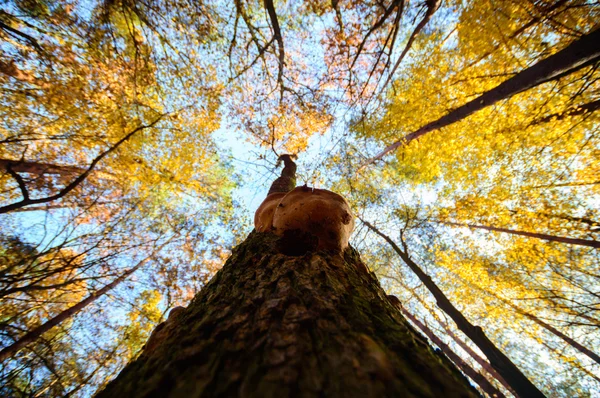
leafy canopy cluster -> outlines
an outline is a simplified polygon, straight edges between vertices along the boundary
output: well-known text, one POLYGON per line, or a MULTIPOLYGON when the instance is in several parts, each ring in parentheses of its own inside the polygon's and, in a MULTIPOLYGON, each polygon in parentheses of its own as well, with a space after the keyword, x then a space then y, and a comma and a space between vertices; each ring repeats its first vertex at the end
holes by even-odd
MULTIPOLYGON (((215 273, 233 244, 247 232, 249 195, 267 190, 278 154, 299 152, 299 174, 303 181, 330 186, 350 200, 358 216, 383 231, 424 268, 467 318, 477 322, 535 385, 552 396, 592 395, 600 390, 598 286, 600 217, 598 213, 600 173, 598 42, 596 27, 600 12, 597 3, 582 0, 472 1, 233 1, 121 0, 87 1, 10 0, 0 6, 0 218, 0 339, 5 355, 0 372, 3 395, 91 395, 138 353, 153 328, 175 305, 184 305, 215 273), (539 66, 559 56, 562 69, 551 73, 539 66)), ((511 391, 440 311, 433 300, 387 243, 364 227, 361 223, 353 240, 390 292, 399 296, 408 314, 419 319, 505 395, 511 391)))

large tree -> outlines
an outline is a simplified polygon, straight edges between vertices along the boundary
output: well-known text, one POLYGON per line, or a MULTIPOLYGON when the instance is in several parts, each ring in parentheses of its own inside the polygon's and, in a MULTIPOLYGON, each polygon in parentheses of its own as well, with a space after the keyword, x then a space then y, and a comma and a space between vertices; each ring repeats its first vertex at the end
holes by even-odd
POLYGON ((441 353, 433 350, 422 336, 413 329, 401 315, 393 298, 389 298, 355 251, 349 247, 344 253, 310 252, 297 256, 289 256, 281 253, 279 237, 269 233, 253 233, 235 249, 231 257, 213 279, 194 299, 187 308, 175 313, 153 334, 139 358, 130 364, 97 397, 132 396, 274 397, 293 396, 361 397, 372 396, 467 397, 478 396, 468 382, 441 353))

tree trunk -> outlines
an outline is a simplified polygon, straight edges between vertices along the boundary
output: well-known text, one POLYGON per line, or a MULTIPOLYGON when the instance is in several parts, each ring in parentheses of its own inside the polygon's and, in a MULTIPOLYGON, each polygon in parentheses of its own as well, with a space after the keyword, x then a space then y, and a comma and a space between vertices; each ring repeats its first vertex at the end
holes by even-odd
POLYGON ((524 316, 548 331, 568 344, 600 365, 600 356, 589 348, 584 346, 554 327, 532 314, 524 310, 511 302, 511 301, 496 294, 480 287, 468 281, 457 275, 455 276, 468 286, 478 290, 485 294, 489 295, 504 303, 516 312, 524 316))
POLYGON ((482 375, 474 369, 459 356, 430 329, 424 324, 406 310, 405 308, 401 307, 401 312, 427 336, 433 343, 437 345, 446 356, 455 363, 457 367, 461 370, 481 387, 483 391, 491 397, 504 398, 506 396, 494 386, 482 375))
POLYGON ((407 135, 387 147, 381 152, 366 162, 362 167, 377 161, 390 152, 426 134, 462 120, 475 112, 494 104, 502 100, 510 98, 514 95, 550 81, 559 79, 585 67, 593 65, 600 60, 600 29, 596 29, 574 41, 565 48, 527 68, 476 98, 452 110, 447 114, 407 135))
POLYGON ((486 360, 479 355, 468 345, 453 332, 445 322, 438 318, 437 320, 440 325, 448 335, 450 337, 454 340, 456 344, 460 347, 468 354, 472 357, 474 361, 478 363, 482 368, 492 376, 501 384, 508 390, 516 396, 514 392, 511 387, 486 360))
POLYGON ((520 397, 538 397, 542 398, 546 396, 534 385, 528 379, 519 369, 487 336, 481 327, 474 325, 455 307, 432 279, 409 256, 404 241, 401 241, 406 251, 402 251, 390 237, 384 234, 367 221, 361 219, 364 225, 383 238, 393 249, 426 287, 434 297, 439 308, 449 315, 456 324, 459 329, 484 353, 493 367, 520 397))
POLYGON ((515 396, 517 396, 513 389, 491 365, 486 360, 476 353, 473 349, 454 333, 446 323, 437 315, 436 311, 432 308, 416 293, 415 289, 411 288, 401 280, 392 276, 387 276, 388 278, 392 278, 395 282, 399 284, 406 290, 425 308, 444 330, 448 336, 452 338, 459 347, 460 347, 468 354, 487 372, 515 396))
POLYGON ((474 397, 478 394, 446 358, 432 350, 424 338, 413 329, 389 300, 375 277, 370 273, 352 248, 348 248, 343 255, 323 252, 310 252, 302 256, 287 256, 279 253, 277 236, 268 233, 253 232, 234 252, 224 266, 193 300, 187 309, 182 310, 155 333, 138 359, 128 365, 97 397, 236 397, 284 397, 289 396, 320 397, 474 397))

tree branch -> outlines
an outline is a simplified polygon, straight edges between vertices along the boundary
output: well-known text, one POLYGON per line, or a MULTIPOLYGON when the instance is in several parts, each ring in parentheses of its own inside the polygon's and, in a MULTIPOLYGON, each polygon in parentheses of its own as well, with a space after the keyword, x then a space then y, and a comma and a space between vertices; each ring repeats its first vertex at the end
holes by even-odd
POLYGON ((163 114, 147 125, 143 125, 139 126, 130 132, 125 136, 95 158, 93 160, 86 170, 56 194, 43 198, 36 199, 24 198, 20 201, 12 204, 0 207, 0 214, 6 213, 29 205, 36 204, 47 203, 62 198, 74 189, 88 177, 98 163, 105 157, 116 150, 122 144, 131 138, 133 135, 142 130, 152 127, 160 121, 167 114, 163 114))
MULTIPOLYGON (((43 49, 39 44, 36 39, 31 36, 20 31, 0 21, 0 29, 4 30, 10 35, 14 37, 19 37, 26 40, 28 42, 42 54, 45 53, 43 49)), ((1 14, 6 14, 5 12, 0 10, 1 14)))
POLYGON ((586 246, 596 248, 600 248, 600 241, 564 237, 538 233, 515 230, 504 228, 489 226, 460 223, 442 221, 441 223, 443 224, 460 227, 466 227, 472 229, 479 229, 488 231, 505 233, 509 234, 529 237, 549 241, 582 246, 586 246))
POLYGON ((22 195, 23 201, 28 201, 29 199, 29 194, 25 183, 21 176, 15 171, 13 170, 12 165, 13 164, 7 163, 5 167, 8 173, 16 180, 22 195))
POLYGON ((267 11, 270 19, 273 32, 273 36, 278 44, 278 61, 279 65, 278 72, 277 81, 280 86, 280 100, 284 99, 283 98, 283 93, 284 89, 283 82, 283 74, 285 63, 285 56, 284 45, 279 23, 276 12, 274 7, 273 0, 264 0, 264 4, 267 11))
POLYGON ((357 52, 349 68, 352 69, 361 53, 364 47, 369 36, 383 25, 392 12, 396 7, 401 6, 395 19, 398 20, 398 16, 402 14, 403 4, 403 0, 394 0, 390 6, 386 8, 384 13, 378 21, 368 30, 363 39, 358 47, 357 52))
POLYGON ((389 153, 428 133, 459 121, 479 110, 546 82, 557 79, 571 73, 600 60, 600 29, 598 29, 573 42, 562 50, 544 59, 529 67, 490 90, 434 121, 429 123, 388 146, 381 152, 363 164, 361 168, 382 158, 389 153))
POLYGON ((407 252, 401 250, 393 240, 368 222, 359 217, 363 224, 386 241, 428 289, 434 297, 438 306, 453 319, 459 329, 475 343, 487 357, 490 363, 505 380, 509 383, 519 396, 524 397, 536 397, 545 398, 544 394, 540 392, 500 349, 498 349, 486 335, 481 328, 470 323, 460 311, 455 307, 432 279, 415 262, 411 260, 407 252))
POLYGON ((429 21, 433 15, 437 10, 441 4, 441 0, 427 0, 426 3, 427 9, 424 17, 417 26, 412 33, 403 51, 393 67, 381 89, 381 92, 383 92, 394 74, 404 58, 411 47, 416 37, 429 21))

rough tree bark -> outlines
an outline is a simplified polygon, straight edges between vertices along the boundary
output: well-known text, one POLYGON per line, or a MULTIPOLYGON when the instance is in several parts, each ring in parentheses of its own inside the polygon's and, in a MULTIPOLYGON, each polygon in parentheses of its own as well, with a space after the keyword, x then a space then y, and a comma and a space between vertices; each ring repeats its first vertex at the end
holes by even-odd
POLYGON ((284 397, 288 396, 317 397, 472 397, 479 395, 447 358, 431 349, 424 338, 409 325, 362 262, 357 252, 349 247, 343 255, 323 252, 309 252, 300 256, 287 256, 279 252, 277 236, 268 233, 253 232, 234 252, 224 266, 186 308, 170 318, 151 340, 138 358, 129 365, 97 397, 236 397, 284 397))

